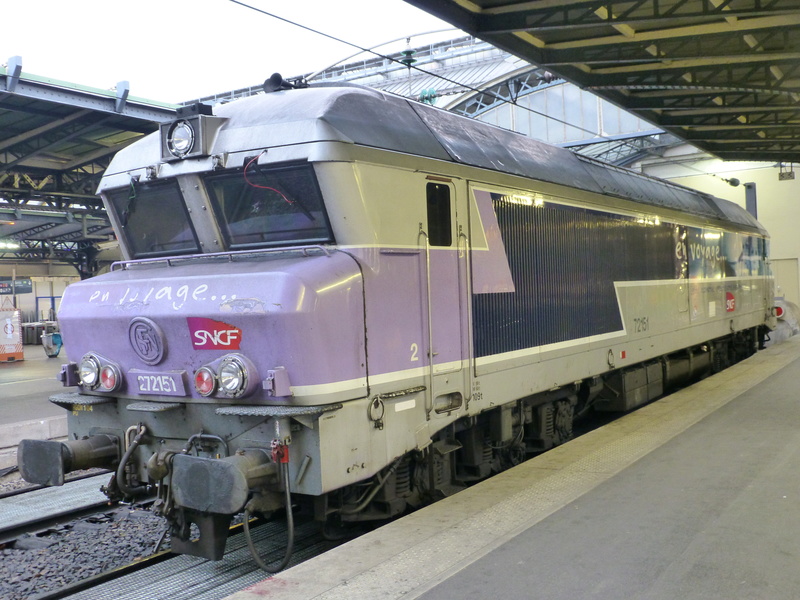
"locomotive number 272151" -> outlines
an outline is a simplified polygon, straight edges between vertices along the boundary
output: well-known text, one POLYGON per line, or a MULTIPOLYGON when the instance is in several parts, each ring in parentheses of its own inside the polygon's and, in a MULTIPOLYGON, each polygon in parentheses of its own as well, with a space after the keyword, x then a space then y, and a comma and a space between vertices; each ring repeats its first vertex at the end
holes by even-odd
POLYGON ((178 391, 174 379, 168 375, 137 375, 137 381, 140 393, 174 393, 178 391))

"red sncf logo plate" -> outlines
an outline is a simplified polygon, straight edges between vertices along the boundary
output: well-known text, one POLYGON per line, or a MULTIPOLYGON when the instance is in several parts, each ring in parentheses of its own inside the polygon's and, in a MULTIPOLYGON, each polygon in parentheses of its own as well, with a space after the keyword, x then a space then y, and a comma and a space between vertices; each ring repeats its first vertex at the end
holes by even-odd
POLYGON ((239 328, 226 323, 203 317, 187 317, 187 321, 190 332, 192 344, 194 349, 238 350, 241 342, 242 332, 239 328))
POLYGON ((726 312, 734 312, 736 308, 736 302, 734 294, 730 292, 726 292, 726 312))

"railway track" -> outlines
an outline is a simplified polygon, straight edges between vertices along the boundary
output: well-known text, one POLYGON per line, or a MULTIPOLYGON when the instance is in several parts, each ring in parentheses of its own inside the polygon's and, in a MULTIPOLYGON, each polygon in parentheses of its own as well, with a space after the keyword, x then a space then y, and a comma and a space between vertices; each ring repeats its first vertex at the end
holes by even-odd
MULTIPOLYGON (((98 488, 107 480, 107 473, 67 484, 63 487, 16 491, 0 499, 0 596, 5 600, 113 599, 120 600, 170 596, 171 600, 204 598, 208 600, 221 598, 270 576, 257 567, 247 547, 241 524, 232 527, 224 559, 216 562, 195 557, 173 554, 168 550, 156 551, 164 532, 164 522, 148 511, 125 505, 112 506, 98 488), (130 539, 137 536, 142 538, 132 551, 130 539)), ((284 554, 287 535, 284 519, 271 521, 253 521, 251 533, 257 549, 265 563, 277 564, 284 554)), ((290 566, 311 558, 347 540, 325 540, 317 524, 298 514, 295 537, 295 549, 290 566)), ((162 546, 169 548, 169 537, 162 546)))
MULTIPOLYGON (((214 561, 162 551, 112 570, 35 596, 36 600, 140 600, 144 598, 168 597, 172 600, 218 600, 270 576, 256 566, 247 548, 240 524, 232 528, 223 561, 214 561)), ((297 523, 295 549, 290 566, 312 558, 345 541, 330 541, 324 539, 317 525, 310 521, 297 523)), ((270 521, 251 528, 253 539, 266 562, 278 562, 282 556, 287 532, 282 521, 270 521)))
POLYGON ((109 506, 108 498, 98 490, 108 475, 96 475, 70 482, 61 487, 15 490, 5 494, 0 499, 0 544, 7 544, 11 540, 15 539, 28 532, 46 529, 55 525, 91 514, 109 506))
POLYGON ((35 594, 35 600, 60 600, 70 598, 81 593, 89 593, 91 598, 95 598, 99 586, 117 580, 141 570, 150 569, 162 562, 169 561, 177 556, 168 551, 161 551, 156 553, 112 570, 100 573, 59 588, 44 592, 35 594))
MULTIPOLYGON (((248 550, 240 525, 232 528, 223 560, 216 562, 195 557, 175 555, 168 551, 156 551, 159 535, 150 536, 146 552, 129 561, 87 576, 79 576, 62 585, 32 585, 36 593, 9 597, 14 599, 63 600, 136 600, 154 597, 168 597, 172 600, 217 600, 270 576, 258 568, 248 550)), ((99 489, 107 480, 107 473, 67 484, 62 488, 45 488, 0 498, 0 546, 23 535, 66 527, 65 522, 76 519, 88 520, 90 526, 93 520, 115 521, 114 512, 130 510, 126 505, 114 510, 99 489), (23 504, 26 522, 11 527, 8 522, 6 507, 23 504), (75 496, 87 496, 96 500, 67 511, 65 497, 72 503, 75 496), (33 515, 46 513, 45 506, 54 503, 58 506, 58 514, 50 513, 45 523, 33 515)), ((350 539, 325 540, 316 523, 306 522, 298 515, 294 553, 289 567, 314 557, 350 539)), ((284 553, 287 533, 283 519, 260 524, 252 529, 253 538, 264 562, 274 565, 280 561, 284 553)), ((612 418, 607 415, 583 420, 574 433, 578 436, 612 418)), ((0 597, 6 598, 2 588, 0 583, 0 597)), ((75 548, 74 553, 82 552, 82 548, 75 548)), ((3 576, 0 566, 0 582, 3 576)))
POLYGON ((24 542, 29 539, 34 538, 40 534, 60 528, 70 523, 95 516, 99 514, 108 514, 116 509, 106 501, 105 503, 93 503, 40 517, 32 517, 28 520, 0 528, 0 549, 11 547, 21 548, 25 547, 24 542))
MULTIPOLYGON (((47 488, 47 486, 36 484, 30 484, 19 478, 17 481, 19 487, 0 491, 0 504, 3 499, 18 495, 32 492, 38 490, 47 488)), ((65 477, 66 483, 70 483, 103 475, 107 475, 109 472, 103 469, 92 469, 76 475, 75 473, 69 474, 65 477)), ((3 478, 18 472, 17 465, 0 470, 0 487, 6 483, 3 478)))
POLYGON ((63 487, 17 490, 0 500, 0 599, 15 600, 31 598, 114 567, 134 557, 151 554, 157 538, 164 530, 164 523, 148 511, 125 505, 111 504, 99 488, 108 478, 107 473, 67 483, 63 487))

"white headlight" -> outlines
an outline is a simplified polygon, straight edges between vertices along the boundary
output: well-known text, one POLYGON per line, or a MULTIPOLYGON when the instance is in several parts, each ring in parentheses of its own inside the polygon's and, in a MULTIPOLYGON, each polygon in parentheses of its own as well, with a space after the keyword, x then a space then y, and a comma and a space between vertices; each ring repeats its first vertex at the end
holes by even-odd
POLYGON ((220 364, 218 375, 219 387, 220 391, 225 394, 232 397, 240 395, 244 390, 247 384, 247 369, 241 360, 235 356, 228 356, 220 364))
POLYGON ((180 158, 191 152, 195 141, 195 133, 190 123, 186 121, 178 121, 170 128, 167 140, 168 149, 173 155, 180 158))
POLYGON ((85 355, 81 360, 79 364, 79 375, 82 385, 90 389, 94 389, 99 384, 100 368, 100 364, 98 359, 92 355, 85 355))

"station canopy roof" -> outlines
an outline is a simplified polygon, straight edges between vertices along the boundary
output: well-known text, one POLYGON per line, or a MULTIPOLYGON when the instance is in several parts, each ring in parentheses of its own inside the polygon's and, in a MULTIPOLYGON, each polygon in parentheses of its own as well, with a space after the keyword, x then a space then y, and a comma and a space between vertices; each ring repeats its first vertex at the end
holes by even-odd
POLYGON ((699 148, 722 159, 800 163, 800 0, 405 0, 475 36, 547 70, 622 107, 699 148))
MULTIPOLYGON (((466 94, 467 100, 448 108, 471 115, 501 99, 520 95, 520 87, 535 89, 551 73, 590 91, 710 154, 729 160, 755 160, 790 163, 800 161, 800 0, 405 0, 522 60, 498 60, 492 51, 467 38, 452 41, 444 54, 464 63, 457 72, 445 61, 442 68, 465 84, 449 90, 422 74, 409 78, 410 70, 379 60, 368 60, 359 71, 357 82, 402 93, 413 83, 412 96, 429 87, 456 97, 474 87, 492 86, 486 94, 466 94), (507 82, 515 82, 514 95, 507 82)), ((112 245, 113 233, 95 189, 106 167, 117 150, 158 128, 158 123, 174 119, 176 106, 130 96, 127 81, 105 91, 26 74, 18 56, 0 67, 0 260, 69 261, 87 275, 97 268, 91 264, 106 240, 112 245)), ((624 145, 627 154, 632 141, 613 139, 597 150, 609 155, 608 145, 624 145)), ((344 77, 331 68, 316 79, 344 77)), ((430 61, 439 61, 439 46, 431 46, 430 61)), ((258 86, 244 90, 244 95, 261 91, 258 86)), ((426 54, 420 51, 415 57, 422 65, 426 54)), ((203 101, 228 101, 222 97, 203 101)))
POLYGON ((90 261, 98 243, 112 239, 113 233, 100 199, 95 193, 101 176, 114 154, 123 147, 158 128, 158 123, 174 118, 176 106, 130 97, 128 82, 121 82, 112 90, 98 90, 23 73, 20 57, 12 57, 0 70, 0 258, 47 260, 90 261))

